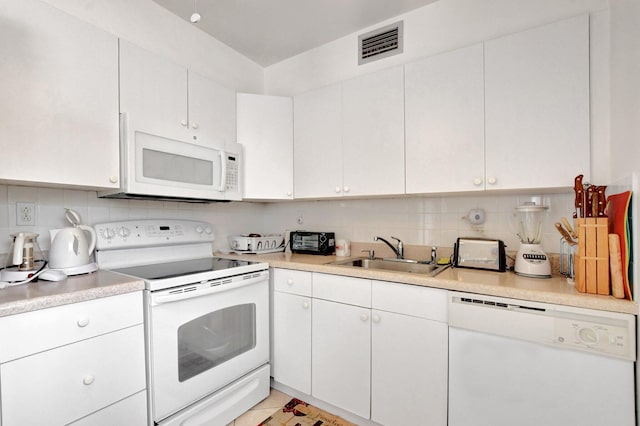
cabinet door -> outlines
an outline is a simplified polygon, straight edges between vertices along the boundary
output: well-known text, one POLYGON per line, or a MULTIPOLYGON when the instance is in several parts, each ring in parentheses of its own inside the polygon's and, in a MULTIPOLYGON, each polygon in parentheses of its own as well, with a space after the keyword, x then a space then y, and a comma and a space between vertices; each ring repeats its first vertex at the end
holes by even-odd
POLYGON ((245 179, 244 194, 244 199, 293 199, 293 108, 292 99, 288 97, 269 96, 249 94, 237 94, 237 115, 238 123, 237 127, 238 141, 244 148, 245 179))
POLYGON ((386 425, 408 426, 422 424, 447 426, 447 383, 448 329, 447 324, 406 315, 374 310, 372 316, 371 407, 371 420, 386 425))
POLYGON ((574 176, 580 172, 588 176, 590 161, 589 101, 589 17, 585 15, 485 42, 486 146, 486 169, 487 189, 544 188, 571 186, 574 176))
POLYGON ((316 198, 342 196, 342 85, 336 84, 296 96, 294 100, 294 186, 295 198, 316 198))
POLYGON ((0 180, 33 184, 75 185, 88 188, 113 188, 119 186, 118 113, 118 51, 117 38, 39 1, 23 0, 16 2, 2 2, 0 9, 2 20, 0 27, 0 55, 2 62, 0 77, 2 88, 0 139, 0 180))
POLYGON ((144 331, 142 325, 139 325, 26 357, 0 365, 1 408, 2 426, 23 425, 67 424, 145 389, 144 331), (37 401, 37 409, 34 409, 34 401, 37 401))
POLYGON ((120 40, 120 112, 128 114, 128 119, 136 128, 165 137, 180 140, 189 140, 188 123, 187 92, 187 69, 160 56, 136 46, 124 40, 120 40))
POLYGON ((484 103, 483 48, 482 43, 410 63, 405 66, 406 174, 406 193, 427 193, 484 190, 484 103))
POLYGON ((314 397, 366 418, 370 416, 370 397, 371 337, 370 309, 316 299, 314 299, 312 314, 312 345, 313 349, 312 366, 312 393, 314 397))
POLYGON ((403 67, 396 67, 349 80, 343 83, 343 195, 361 196, 366 195, 401 194, 405 193, 404 163, 404 100, 403 67))
POLYGON ((234 90, 223 86, 189 70, 188 75, 188 97, 189 107, 188 114, 191 142, 217 148, 229 142, 236 142, 236 94, 234 90))
POLYGON ((274 292, 273 307, 273 357, 271 364, 271 370, 274 380, 306 394, 311 394, 311 298, 286 293, 274 292))

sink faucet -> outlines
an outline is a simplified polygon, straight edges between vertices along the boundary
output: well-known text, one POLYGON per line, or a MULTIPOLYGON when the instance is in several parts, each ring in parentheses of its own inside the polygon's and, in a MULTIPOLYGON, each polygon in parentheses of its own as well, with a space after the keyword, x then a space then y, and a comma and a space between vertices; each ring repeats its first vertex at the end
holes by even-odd
POLYGON ((378 236, 374 236, 374 241, 376 241, 380 240, 389 246, 393 251, 398 259, 403 259, 403 244, 401 240, 397 238, 392 236, 391 238, 397 241, 398 242, 397 247, 397 248, 393 246, 390 242, 383 238, 378 236))

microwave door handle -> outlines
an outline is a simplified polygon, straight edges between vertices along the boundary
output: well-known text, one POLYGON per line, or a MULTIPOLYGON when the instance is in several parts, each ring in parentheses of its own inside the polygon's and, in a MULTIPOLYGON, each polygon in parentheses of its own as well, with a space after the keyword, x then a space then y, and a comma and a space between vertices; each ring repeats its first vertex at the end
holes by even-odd
POLYGON ((268 278, 261 272, 258 276, 243 280, 243 281, 226 284, 221 284, 197 291, 191 291, 183 293, 174 293, 158 295, 152 295, 151 300, 151 305, 154 306, 166 303, 176 302, 189 299, 233 290, 239 288, 259 283, 264 281, 268 278))
POLYGON ((221 169, 221 182, 219 190, 220 192, 224 192, 226 187, 226 179, 227 175, 226 166, 227 166, 226 161, 226 152, 223 150, 220 151, 221 169))

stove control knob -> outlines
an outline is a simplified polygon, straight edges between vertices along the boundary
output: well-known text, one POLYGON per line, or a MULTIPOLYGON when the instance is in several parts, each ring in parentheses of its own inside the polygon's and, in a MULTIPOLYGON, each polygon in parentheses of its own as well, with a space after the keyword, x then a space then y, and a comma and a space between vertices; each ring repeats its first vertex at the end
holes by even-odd
POLYGON ((210 226, 206 226, 204 229, 204 232, 209 235, 212 233, 212 230, 210 226))
POLYGON ((109 240, 115 236, 115 231, 109 228, 105 228, 100 231, 100 233, 101 237, 107 240, 109 240))
POLYGON ((201 225, 197 225, 195 229, 198 234, 202 234, 203 230, 203 227, 201 225))
POLYGON ((127 238, 130 234, 130 230, 127 228, 123 226, 118 229, 118 234, 123 238, 127 238))

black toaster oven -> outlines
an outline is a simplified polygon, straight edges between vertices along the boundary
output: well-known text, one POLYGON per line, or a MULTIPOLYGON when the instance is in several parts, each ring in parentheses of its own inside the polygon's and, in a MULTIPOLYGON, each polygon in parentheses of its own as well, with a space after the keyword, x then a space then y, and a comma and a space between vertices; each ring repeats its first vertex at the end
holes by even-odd
POLYGON ((332 255, 335 251, 335 233, 331 232, 296 231, 290 232, 290 248, 293 253, 325 255, 332 255))

